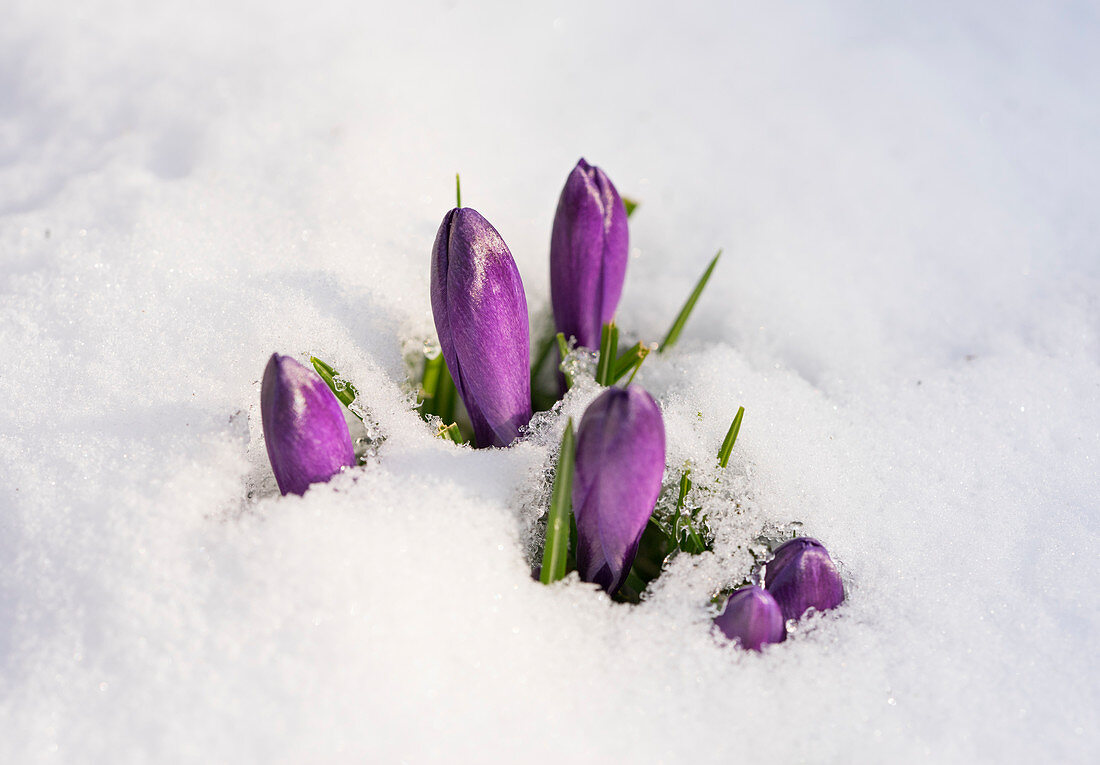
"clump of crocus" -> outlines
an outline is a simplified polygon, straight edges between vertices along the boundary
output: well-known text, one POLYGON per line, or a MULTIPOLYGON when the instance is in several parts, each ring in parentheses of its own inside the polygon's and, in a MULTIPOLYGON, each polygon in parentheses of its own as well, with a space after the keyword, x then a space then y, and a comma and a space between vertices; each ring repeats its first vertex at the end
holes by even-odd
POLYGON ((560 196, 553 225, 550 252, 551 298, 556 327, 566 338, 575 337, 579 346, 599 348, 602 325, 612 321, 622 291, 628 256, 628 229, 626 208, 617 190, 602 169, 588 164, 582 157, 569 175, 560 196))
POLYGON ((738 640, 743 648, 758 651, 763 644, 782 642, 786 637, 785 623, 780 607, 772 595, 766 590, 758 586, 748 586, 738 590, 731 595, 722 614, 713 620, 715 624, 729 639, 738 640))
POLYGON ((497 230, 476 211, 469 207, 451 209, 443 219, 434 244, 431 268, 431 301, 436 329, 445 361, 469 415, 478 447, 510 445, 532 416, 530 389, 530 348, 527 306, 520 275, 510 252, 497 230))
POLYGON ((796 538, 785 543, 776 550, 774 558, 765 566, 765 586, 779 605, 785 620, 798 619, 810 607, 820 611, 834 608, 844 600, 843 584, 835 566, 824 546, 813 538, 796 538))
POLYGON ((626 579, 637 552, 638 545, 660 492, 665 464, 665 432, 660 410, 650 395, 637 385, 625 389, 609 388, 593 401, 584 414, 578 430, 575 458, 575 473, 571 492, 577 530, 576 566, 582 579, 599 585, 613 595, 626 579))
POLYGON ((265 369, 261 391, 261 415, 267 451, 272 468, 282 494, 303 494, 311 484, 327 481, 345 467, 356 465, 353 446, 341 406, 326 384, 318 375, 290 357, 273 354, 265 369))

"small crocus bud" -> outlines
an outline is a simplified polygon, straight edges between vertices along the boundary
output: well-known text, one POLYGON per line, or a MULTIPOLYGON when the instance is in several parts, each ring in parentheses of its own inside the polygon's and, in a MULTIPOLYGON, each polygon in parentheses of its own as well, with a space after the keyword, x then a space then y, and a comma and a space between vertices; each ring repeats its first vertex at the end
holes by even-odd
POLYGON ((552 231, 550 255, 552 305, 557 329, 567 337, 574 336, 578 345, 592 349, 599 348, 602 325, 612 321, 622 291, 628 256, 628 230, 626 208, 615 187, 600 168, 590 165, 582 157, 571 172, 560 195, 552 231))
POLYGON ((844 598, 843 584, 835 566, 824 546, 813 538, 796 538, 785 543, 776 549, 774 559, 767 563, 765 573, 765 586, 780 606, 785 620, 800 618, 807 609, 812 607, 819 611, 830 609, 840 604, 844 598))
POLYGON ((713 621, 729 639, 738 640, 743 648, 758 651, 763 644, 783 642, 786 634, 784 619, 778 604, 768 591, 758 586, 748 586, 738 590, 730 597, 722 614, 713 621))
POLYGON ((261 387, 261 415, 267 451, 272 468, 282 494, 304 494, 310 484, 327 481, 345 467, 357 464, 351 439, 340 404, 325 383, 316 373, 289 357, 273 354, 266 367, 261 387))
POLYGON ((469 207, 452 209, 444 217, 434 242, 431 269, 431 303, 442 354, 473 425, 476 443, 480 447, 509 445, 532 417, 530 386, 530 348, 527 306, 520 275, 509 250, 497 230, 475 210, 469 207))
POLYGON ((660 492, 665 464, 665 432, 660 410, 650 395, 637 385, 623 389, 611 387, 593 401, 584 413, 578 430, 572 498, 577 530, 577 567, 582 579, 599 585, 613 595, 626 579, 636 554, 638 545, 660 492))

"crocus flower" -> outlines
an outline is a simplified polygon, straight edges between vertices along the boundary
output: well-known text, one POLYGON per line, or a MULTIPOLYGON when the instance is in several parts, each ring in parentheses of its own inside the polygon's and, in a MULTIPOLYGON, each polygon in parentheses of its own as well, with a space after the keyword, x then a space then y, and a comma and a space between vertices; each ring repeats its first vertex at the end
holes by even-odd
POLYGON ((665 434, 661 413, 651 396, 637 385, 625 389, 609 388, 593 401, 582 417, 577 436, 572 500, 578 534, 577 567, 582 579, 599 585, 613 595, 626 579, 636 554, 638 545, 660 492, 665 463, 665 434))
POLYGON ((777 643, 783 641, 786 633, 784 619, 778 604, 772 595, 766 590, 758 586, 748 586, 738 590, 730 597, 722 614, 713 621, 728 638, 738 640, 743 648, 759 651, 764 643, 777 643))
POLYGON ((567 337, 574 336, 581 347, 599 348, 602 325, 612 320, 622 291, 628 256, 628 231, 626 208, 615 187, 600 168, 590 165, 582 157, 571 172, 560 195, 553 225, 550 252, 552 306, 557 329, 567 337))
POLYGON ((340 404, 325 383, 318 375, 290 357, 273 354, 266 367, 261 387, 261 415, 267 451, 272 468, 282 494, 304 494, 310 484, 327 481, 345 467, 355 465, 356 461, 350 435, 340 404))
POLYGON ((785 620, 800 618, 809 607, 822 611, 838 606, 844 599, 843 584, 834 564, 824 546, 813 538, 796 538, 785 543, 776 550, 773 560, 767 563, 765 573, 765 586, 780 606, 785 620))
POLYGON ((467 207, 450 210, 444 217, 434 243, 431 268, 431 300, 435 324, 444 359, 468 413, 478 446, 508 446, 532 417, 530 389, 530 349, 527 304, 518 270, 509 250, 496 229, 476 211, 467 207))

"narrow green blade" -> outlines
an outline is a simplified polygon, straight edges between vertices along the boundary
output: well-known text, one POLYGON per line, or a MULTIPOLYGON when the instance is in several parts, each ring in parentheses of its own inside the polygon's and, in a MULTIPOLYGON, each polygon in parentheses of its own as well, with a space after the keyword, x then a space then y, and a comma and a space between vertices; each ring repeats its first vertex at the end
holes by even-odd
POLYGON ((552 492, 540 579, 541 583, 548 584, 565 577, 570 537, 570 519, 572 514, 571 499, 571 491, 574 468, 575 440, 572 419, 570 418, 564 431, 552 488, 552 492))
POLYGON ((538 374, 555 343, 555 337, 551 336, 545 339, 541 345, 535 360, 531 367, 531 376, 533 382, 538 374))
POLYGON ((740 407, 727 433, 718 453, 719 464, 723 468, 727 466, 733 448, 739 433, 744 413, 744 406, 740 407))
POLYGON ((441 353, 434 358, 425 358, 421 382, 421 415, 425 418, 437 413, 437 397, 441 368, 445 367, 445 363, 441 353))
POLYGON ((695 555, 702 553, 707 549, 706 545, 702 538, 695 529, 691 521, 685 519, 685 528, 687 535, 680 543, 680 549, 690 554, 695 555))
POLYGON ((690 470, 685 470, 681 476, 679 487, 679 492, 676 506, 678 515, 683 510, 685 503, 686 497, 692 486, 690 478, 690 470))
POLYGON ((636 604, 641 602, 641 597, 648 583, 632 567, 628 573, 626 579, 614 597, 616 601, 636 604))
POLYGON ((636 201, 627 197, 622 197, 627 216, 629 219, 640 204, 636 201))
MULTIPOLYGON (((556 334, 556 339, 558 347, 560 359, 563 363, 569 353, 568 344, 563 333, 560 332, 556 334)), ((567 391, 573 384, 573 379, 571 374, 563 370, 563 374, 565 378, 567 391)))
POLYGON ((671 539, 672 533, 659 521, 655 518, 651 516, 647 523, 647 530, 651 525, 655 531, 666 538, 671 539))
POLYGON ((438 382, 435 395, 435 412, 446 422, 454 422, 457 394, 457 390, 454 382, 445 363, 440 368, 438 382))
MULTIPOLYGON (((669 554, 673 551, 676 545, 669 532, 655 519, 651 517, 643 532, 631 570, 639 579, 643 583, 648 583, 657 577, 661 572, 664 563, 669 554)), ((640 593, 644 588, 644 584, 635 588, 640 593)))
POLYGON ((456 172, 456 207, 461 208, 462 206, 461 196, 460 175, 456 172))
POLYGON ((690 479, 690 470, 685 470, 681 476, 675 512, 673 518, 673 541, 681 550, 690 554, 698 554, 706 550, 706 545, 701 536, 696 530, 692 522, 690 513, 683 513, 687 496, 692 487, 692 483, 690 479))
POLYGON ((601 336, 601 343, 596 375, 596 382, 604 386, 609 386, 613 384, 612 375, 612 370, 617 357, 617 350, 618 330, 614 321, 603 325, 601 336))
POLYGON ((663 352, 677 341, 687 321, 710 277, 723 251, 719 250, 711 261, 673 323, 659 348, 659 352, 663 352))
POLYGON ((452 423, 448 426, 441 426, 440 430, 436 433, 438 437, 450 440, 455 443, 460 445, 465 443, 457 423, 452 423))
POLYGON ((649 353, 649 348, 640 342, 630 348, 619 357, 615 362, 611 372, 611 383, 615 383, 633 369, 635 373, 649 353))
POLYGON ((310 361, 316 371, 340 402, 347 408, 356 398, 358 393, 355 387, 351 384, 342 380, 338 380, 339 374, 330 365, 315 357, 311 356, 310 361))

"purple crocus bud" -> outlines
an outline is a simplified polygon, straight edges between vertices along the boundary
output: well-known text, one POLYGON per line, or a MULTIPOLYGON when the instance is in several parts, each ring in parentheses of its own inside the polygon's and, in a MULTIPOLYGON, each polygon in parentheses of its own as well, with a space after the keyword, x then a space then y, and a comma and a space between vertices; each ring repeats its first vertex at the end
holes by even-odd
POLYGON ((273 354, 266 367, 261 387, 261 415, 268 456, 281 492, 302 495, 312 483, 325 482, 344 468, 357 464, 351 439, 340 404, 325 383, 318 375, 290 357, 273 354))
POLYGON ((602 325, 612 320, 622 291, 628 256, 628 230, 626 208, 615 187, 600 168, 590 165, 582 157, 571 172, 560 195, 553 225, 550 252, 552 306, 557 329, 567 337, 576 337, 578 345, 594 349, 599 347, 602 325))
POLYGON ((577 567, 582 579, 599 585, 613 595, 626 579, 636 554, 638 545, 660 492, 665 465, 665 432, 660 410, 650 395, 637 385, 623 389, 610 387, 591 403, 582 417, 577 436, 572 500, 577 529, 577 567))
POLYGON ((444 359, 472 422, 477 446, 509 446, 532 417, 530 389, 530 348, 527 306, 520 275, 509 250, 497 230, 475 210, 467 207, 453 209, 444 216, 433 247, 431 271, 431 300, 435 324, 444 359))
POLYGON ((820 611, 834 608, 844 600, 843 584, 835 566, 824 546, 813 538, 796 538, 785 543, 776 550, 774 558, 766 565, 765 586, 780 606, 785 620, 800 618, 807 609, 812 607, 820 611))
POLYGON ((729 639, 739 640, 742 648, 759 651, 763 644, 782 642, 786 637, 785 622, 778 603, 768 591, 758 586, 748 586, 738 590, 730 597, 722 614, 713 621, 729 639))

